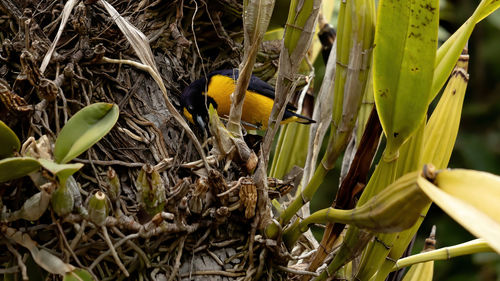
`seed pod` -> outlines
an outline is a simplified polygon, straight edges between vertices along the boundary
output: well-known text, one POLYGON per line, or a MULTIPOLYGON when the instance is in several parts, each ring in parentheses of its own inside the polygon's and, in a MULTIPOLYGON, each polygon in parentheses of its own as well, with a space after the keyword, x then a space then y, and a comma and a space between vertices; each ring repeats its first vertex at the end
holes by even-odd
POLYGON ((116 201, 119 197, 121 190, 121 186, 120 181, 115 171, 112 167, 109 167, 107 173, 106 172, 107 178, 107 184, 108 192, 109 196, 112 201, 116 201))
POLYGON ((417 183, 421 177, 421 170, 405 175, 389 186, 385 190, 373 197, 364 204, 351 210, 344 210, 329 208, 318 211, 302 221, 299 226, 302 232, 307 231, 307 226, 313 223, 336 222, 355 225, 360 228, 375 232, 389 233, 392 232, 398 232, 411 227, 420 216, 420 211, 431 201, 419 187, 417 183))
POLYGON ((58 216, 64 216, 68 214, 73 211, 74 205, 74 199, 72 190, 68 187, 68 183, 72 182, 67 180, 62 185, 58 184, 60 186, 52 193, 51 204, 53 209, 58 216))
POLYGON ((138 198, 142 208, 150 215, 152 216, 161 211, 162 211, 166 203, 165 189, 160 175, 157 170, 155 170, 153 166, 147 164, 143 166, 136 180, 136 186, 138 190, 138 198))
POLYGON ((362 228, 366 228, 378 232, 397 232, 411 227, 419 217, 422 210, 431 200, 421 191, 416 182, 420 176, 420 172, 413 172, 402 177, 388 187, 382 192, 373 197, 368 202, 361 206, 352 210, 351 216, 357 226, 362 228))
POLYGON ((106 194, 100 191, 98 191, 93 195, 89 201, 88 211, 90 220, 94 223, 99 226, 101 226, 104 224, 108 214, 108 210, 106 194))

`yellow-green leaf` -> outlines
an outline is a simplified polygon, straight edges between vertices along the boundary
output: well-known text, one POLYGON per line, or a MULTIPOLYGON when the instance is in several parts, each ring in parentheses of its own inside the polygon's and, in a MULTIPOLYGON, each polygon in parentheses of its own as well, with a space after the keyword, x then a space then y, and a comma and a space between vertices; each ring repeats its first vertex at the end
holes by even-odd
POLYGON ((418 185, 427 195, 434 202, 450 216, 477 237, 484 238, 495 251, 500 253, 500 218, 498 215, 498 202, 500 202, 500 177, 490 174, 482 172, 458 169, 454 170, 441 171, 437 176, 435 182, 439 187, 423 179, 418 179, 418 185))
POLYGON ((0 159, 2 159, 8 157, 13 156, 15 152, 19 151, 20 146, 20 142, 18 138, 14 132, 2 121, 0 120, 0 159))
POLYGON ((500 177, 486 172, 461 169, 453 169, 451 170, 444 170, 438 173, 435 182, 439 188, 453 196, 464 201, 480 210, 495 220, 500 224, 499 208, 500 198, 500 177))
POLYGON ((496 0, 484 0, 484 5, 481 5, 480 7, 481 9, 480 10, 478 6, 478 19, 477 17, 478 22, 482 20, 489 15, 499 8, 500 8, 500 1, 496 0))
POLYGON ((468 82, 469 76, 467 72, 469 56, 467 54, 463 54, 457 63, 455 68, 444 91, 439 100, 439 102, 432 114, 426 127, 424 135, 423 163, 432 163, 439 169, 446 168, 450 159, 457 135, 461 118, 462 108, 468 82))
POLYGON ((85 151, 98 141, 111 130, 118 118, 119 114, 119 110, 117 105, 106 103, 97 103, 88 106, 76 113, 67 123, 63 128, 58 136, 55 144, 54 153, 55 161, 59 163, 66 163, 79 155, 85 151))
POLYGON ((41 166, 37 159, 30 157, 11 157, 13 158, 8 158, 0 160, 0 182, 3 182, 22 177, 36 170, 41 166))
POLYGON ((437 53, 435 64, 435 69, 431 94, 429 97, 428 103, 430 103, 438 93, 445 83, 458 59, 474 28, 477 23, 500 7, 500 1, 494 0, 482 0, 471 17, 443 44, 442 44, 437 53))
POLYGON ((374 92, 376 105, 384 131, 387 137, 387 145, 386 158, 395 158, 400 145, 416 130, 426 113, 432 83, 437 44, 437 39, 439 12, 439 2, 435 0, 406 1, 382 0, 379 3, 375 37, 374 60, 374 92))

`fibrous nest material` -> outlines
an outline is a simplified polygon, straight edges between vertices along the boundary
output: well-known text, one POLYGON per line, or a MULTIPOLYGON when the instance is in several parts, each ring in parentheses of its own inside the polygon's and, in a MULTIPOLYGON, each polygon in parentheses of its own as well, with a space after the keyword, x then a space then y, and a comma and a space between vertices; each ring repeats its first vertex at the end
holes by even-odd
MULTIPOLYGON (((36 275, 45 276, 46 272, 31 260, 29 251, 16 244, 13 233, 28 235, 37 245, 68 264, 88 270, 97 280, 132 279, 163 280, 225 280, 263 277, 269 269, 271 256, 282 258, 279 245, 256 234, 252 218, 255 212, 255 192, 245 170, 233 164, 226 169, 212 157, 210 164, 221 167, 210 173, 203 173, 199 154, 184 131, 166 107, 159 87, 147 72, 125 63, 110 63, 106 59, 139 61, 136 53, 99 0, 76 1, 65 22, 63 12, 69 1, 24 1, 0 0, 0 119, 13 129, 21 141, 46 139, 52 144, 63 126, 79 109, 96 102, 116 103, 119 107, 120 118, 112 130, 99 142, 73 161, 86 166, 73 176, 80 192, 80 204, 68 215, 60 217, 49 207, 37 221, 6 220, 10 213, 21 208, 25 201, 39 190, 28 177, 0 184, 2 215, 0 242, 0 262, 7 273, 24 277, 36 275), (163 208, 156 214, 149 213, 140 201, 144 196, 138 178, 142 169, 151 177, 153 173, 159 173, 158 188, 163 188, 163 208), (98 191, 108 193, 110 212, 102 228, 87 220, 80 210, 86 208, 90 197, 98 191), (110 195, 110 177, 115 174, 120 184, 119 194, 110 195), (45 68, 43 61, 56 37, 57 42, 45 68), (57 32, 62 28, 61 37, 57 38, 57 32)), ((238 67, 242 53, 242 3, 230 0, 202 1, 137 1, 117 0, 108 2, 125 19, 147 36, 157 66, 171 101, 177 106, 180 93, 190 82, 214 69, 238 67)), ((271 77, 275 71, 276 50, 271 50, 259 66, 264 76, 271 77)), ((274 263, 285 263, 287 259, 274 259, 274 263)), ((289 183, 281 183, 281 189, 289 183)))

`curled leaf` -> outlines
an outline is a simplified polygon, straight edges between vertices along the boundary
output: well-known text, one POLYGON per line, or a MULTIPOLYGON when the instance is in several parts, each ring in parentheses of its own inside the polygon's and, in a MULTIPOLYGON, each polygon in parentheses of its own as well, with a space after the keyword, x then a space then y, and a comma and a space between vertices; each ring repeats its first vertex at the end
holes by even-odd
POLYGON ((450 216, 477 237, 484 238, 493 249, 500 254, 500 219, 498 216, 498 203, 500 200, 500 177, 490 174, 482 172, 458 169, 438 172, 435 182, 437 186, 422 178, 418 180, 418 185, 426 194, 434 202, 450 216))

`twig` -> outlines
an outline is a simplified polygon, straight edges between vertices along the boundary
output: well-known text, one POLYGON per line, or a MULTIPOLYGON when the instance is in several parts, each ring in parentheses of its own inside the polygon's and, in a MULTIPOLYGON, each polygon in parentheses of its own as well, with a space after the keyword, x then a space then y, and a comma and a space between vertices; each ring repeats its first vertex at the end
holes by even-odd
MULTIPOLYGON (((59 221, 56 221, 56 225, 59 232, 60 232, 60 236, 65 246, 75 260, 79 267, 84 268, 80 261, 76 255, 68 242, 68 241, 60 224, 59 221)), ((54 222, 54 218, 53 216, 53 220, 54 222)))
MULTIPOLYGON (((128 239, 126 242, 128 246, 129 246, 137 252, 139 256, 143 259, 144 262, 146 267, 149 268, 151 267, 151 264, 145 252, 138 246, 133 242, 128 239)), ((125 238, 126 236, 116 227, 112 227, 113 232, 114 232, 120 236, 120 237, 125 238)))
POLYGON ((224 266, 224 264, 217 255, 208 249, 207 248, 207 253, 214 259, 216 263, 222 267, 224 266))
POLYGON ((128 167, 140 167, 144 166, 144 163, 131 163, 123 161, 117 160, 94 160, 90 161, 86 159, 76 158, 74 160, 75 162, 79 162, 87 164, 90 164, 91 162, 98 165, 110 166, 111 165, 118 165, 128 167))
POLYGON ((205 271, 197 271, 183 274, 179 277, 183 278, 188 277, 192 275, 216 275, 228 277, 238 277, 245 276, 245 272, 231 272, 219 270, 209 270, 205 271))
MULTIPOLYGON (((129 277, 129 274, 127 270, 119 258, 117 253, 116 252, 115 248, 112 243, 109 237, 106 226, 102 226, 101 228, 102 230, 104 235, 104 239, 108 245, 109 249, 106 253, 110 252, 112 255, 119 268, 120 268, 126 277, 129 277)), ((90 270, 92 267, 93 264, 94 266, 95 261, 92 264, 89 268, 90 270)))
MULTIPOLYGON (((4 268, 0 268, 0 274, 11 274, 19 272, 20 269, 19 266, 11 266, 13 267, 4 268)), ((27 279, 22 279, 25 280, 27 279)))
POLYGON ((27 273, 27 269, 25 264, 24 263, 21 255, 11 244, 8 240, 4 240, 6 241, 6 245, 9 251, 16 257, 18 264, 18 266, 21 271, 23 280, 29 280, 27 273))
POLYGON ((276 268, 282 271, 290 273, 297 275, 305 275, 317 277, 319 274, 315 272, 294 269, 287 267, 279 265, 275 265, 276 268))
POLYGON ((181 238, 178 248, 178 252, 176 258, 175 263, 173 267, 172 271, 168 280, 169 281, 170 281, 174 280, 178 273, 178 272, 180 265, 185 239, 186 241, 187 236, 185 236, 181 238))
POLYGON ((241 181, 246 178, 242 177, 234 184, 235 185, 224 192, 217 194, 217 197, 221 197, 229 194, 234 190, 235 190, 241 185, 241 181))
POLYGON ((229 245, 234 243, 239 242, 242 240, 237 238, 236 239, 228 240, 220 242, 214 242, 210 244, 213 247, 225 247, 229 246, 229 245))
POLYGON ((75 249, 83 235, 87 222, 86 220, 83 220, 82 224, 80 226, 76 235, 73 239, 70 245, 70 247, 73 251, 75 249))
POLYGON ((261 252, 259 256, 259 263, 256 274, 255 280, 260 280, 261 278, 266 260, 267 253, 267 249, 265 247, 261 252))

